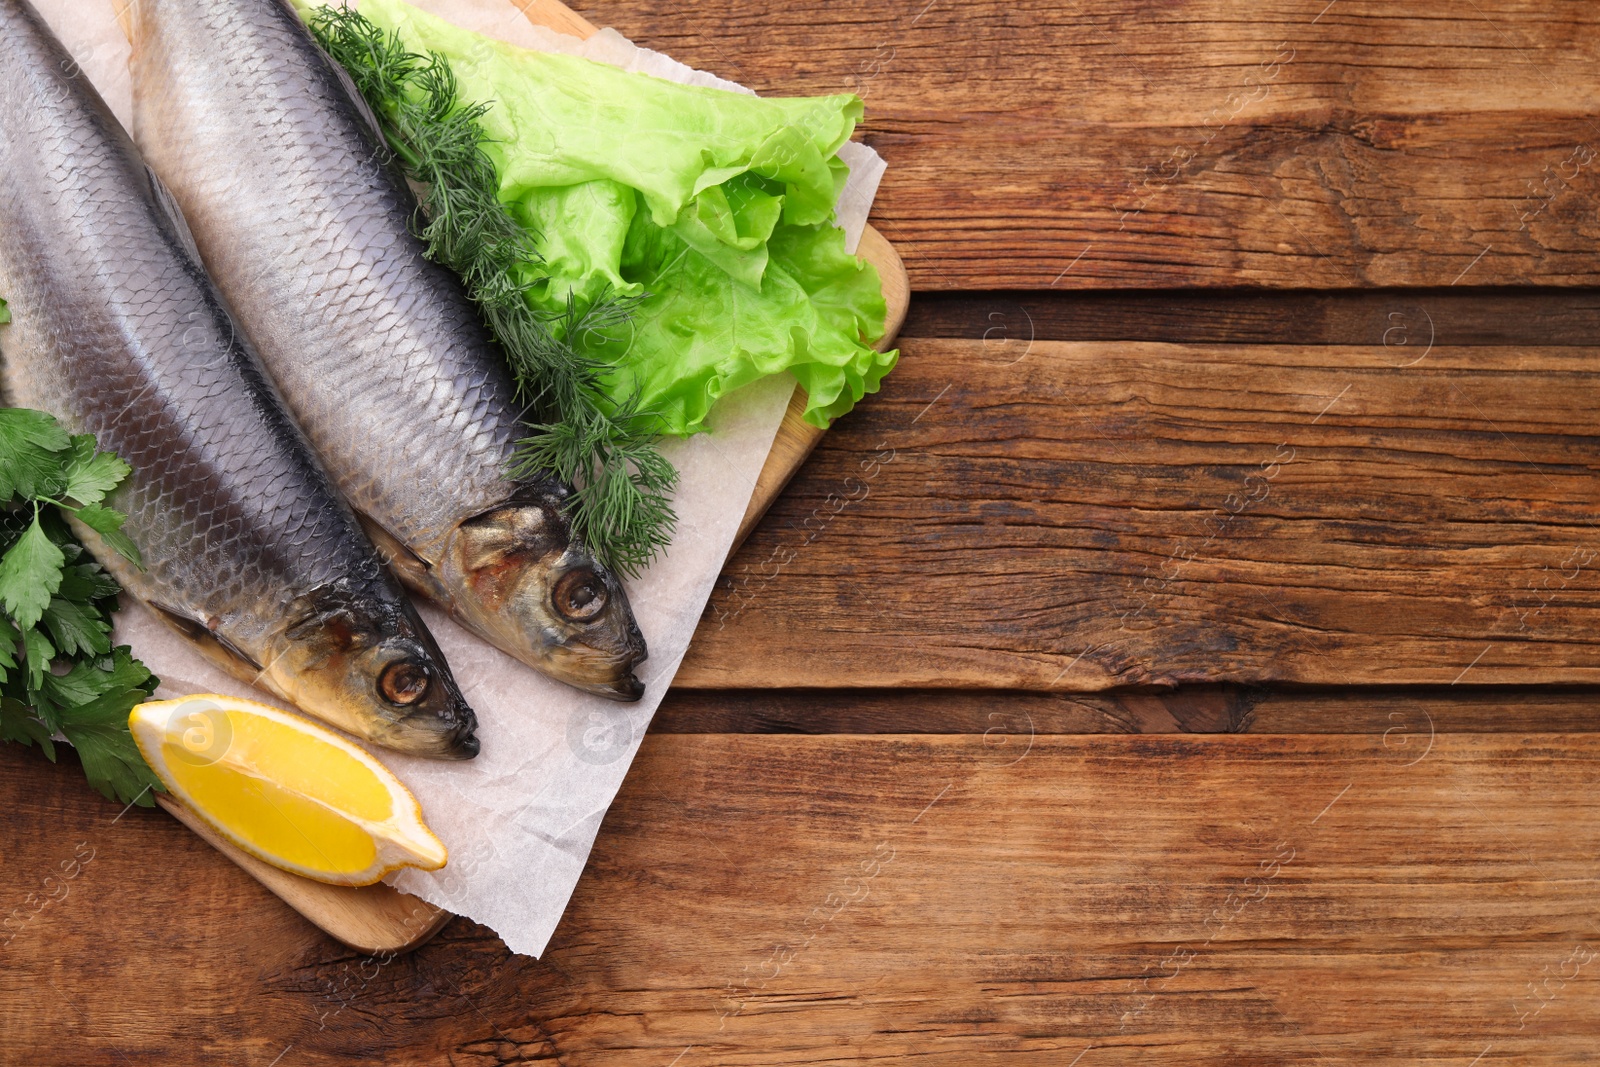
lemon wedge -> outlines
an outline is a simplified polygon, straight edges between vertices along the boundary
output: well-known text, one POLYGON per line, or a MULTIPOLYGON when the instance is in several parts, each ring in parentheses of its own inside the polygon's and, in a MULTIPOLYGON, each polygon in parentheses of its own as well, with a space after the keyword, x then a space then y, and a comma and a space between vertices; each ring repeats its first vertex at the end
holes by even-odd
POLYGON ((419 802, 392 773, 364 750, 317 724, 258 702, 220 695, 198 695, 137 705, 130 714, 129 727, 142 756, 165 786, 216 831, 248 853, 279 868, 326 883, 355 886, 372 884, 399 867, 439 870, 448 859, 444 845, 424 823, 419 802))

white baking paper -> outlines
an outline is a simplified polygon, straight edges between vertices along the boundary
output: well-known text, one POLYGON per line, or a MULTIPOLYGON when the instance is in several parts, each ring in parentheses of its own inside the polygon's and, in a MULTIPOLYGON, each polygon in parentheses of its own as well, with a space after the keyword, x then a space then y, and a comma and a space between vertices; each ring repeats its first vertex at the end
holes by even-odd
MULTIPOLYGON (((552 935, 585 863, 600 824, 691 639, 744 512, 794 388, 787 374, 756 383, 720 401, 710 417, 711 432, 667 445, 665 450, 680 472, 677 534, 670 550, 628 589, 651 655, 640 671, 647 693, 637 704, 618 704, 548 680, 465 631, 428 605, 419 605, 480 721, 481 754, 471 762, 434 762, 373 750, 413 790, 451 856, 440 872, 401 871, 389 879, 400 888, 493 928, 514 952, 538 956, 552 935)), ((632 45, 610 30, 585 41, 537 30, 509 0, 427 0, 421 6, 464 26, 532 48, 573 52, 670 79, 739 88, 632 45)), ((127 46, 113 15, 120 0, 34 0, 125 126, 132 126, 127 46)), ((215 691, 271 701, 212 666, 140 606, 130 604, 118 615, 116 635, 162 679, 160 697, 215 691)), ((848 145, 851 180, 840 200, 841 222, 854 249, 884 166, 865 146, 848 145)))

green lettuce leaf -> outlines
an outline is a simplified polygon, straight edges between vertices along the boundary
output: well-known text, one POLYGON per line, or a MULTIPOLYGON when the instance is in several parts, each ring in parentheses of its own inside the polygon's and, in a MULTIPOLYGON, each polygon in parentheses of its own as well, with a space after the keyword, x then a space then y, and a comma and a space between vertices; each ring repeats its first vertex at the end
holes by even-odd
POLYGON ((575 57, 524 50, 450 25, 399 0, 362 0, 360 12, 418 53, 437 52, 449 60, 463 100, 492 104, 481 122, 492 141, 486 148, 501 179, 500 197, 537 235, 547 262, 529 269, 534 305, 555 315, 572 299, 580 311, 606 291, 643 297, 625 334, 575 339, 617 361, 612 396, 640 395, 642 407, 659 412, 669 434, 697 433, 716 399, 761 377, 790 370, 809 392, 808 420, 823 426, 876 388, 897 360, 870 347, 883 334, 886 311, 876 270, 845 251, 843 233, 834 223, 834 207, 849 170, 836 154, 863 114, 860 98, 848 94, 814 98, 761 98, 712 88, 686 86, 575 57))

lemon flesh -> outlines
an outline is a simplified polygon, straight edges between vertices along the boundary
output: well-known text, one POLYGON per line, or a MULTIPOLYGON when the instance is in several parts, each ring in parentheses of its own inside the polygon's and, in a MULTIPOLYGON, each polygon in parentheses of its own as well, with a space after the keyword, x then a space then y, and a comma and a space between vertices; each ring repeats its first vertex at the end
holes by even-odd
POLYGON ((227 696, 201 695, 141 704, 130 713, 129 727, 143 757, 166 787, 217 832, 251 855, 285 870, 334 885, 369 885, 401 866, 435 871, 446 863, 446 849, 423 821, 420 805, 401 782, 366 751, 317 724, 264 704, 227 696))

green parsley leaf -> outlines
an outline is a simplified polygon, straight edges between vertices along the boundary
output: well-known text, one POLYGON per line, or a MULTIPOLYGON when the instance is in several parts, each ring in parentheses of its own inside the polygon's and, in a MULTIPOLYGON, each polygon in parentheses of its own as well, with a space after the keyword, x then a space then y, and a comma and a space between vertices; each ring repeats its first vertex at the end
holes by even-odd
POLYGON ((104 656, 110 652, 111 622, 92 604, 58 597, 52 598, 40 620, 60 654, 67 656, 83 655, 104 656))
POLYGON ((152 692, 160 682, 143 663, 133 657, 129 646, 117 646, 113 651, 111 664, 102 666, 109 676, 109 685, 120 685, 126 688, 140 687, 152 692))
POLYGON ((21 634, 4 615, 0 615, 0 683, 4 683, 16 666, 15 650, 21 634))
POLYGON ((11 318, 6 301, 0 297, 0 325, 11 323, 11 318))
POLYGON ((65 495, 83 505, 96 505, 130 473, 131 468, 113 453, 95 451, 95 437, 86 434, 72 436, 69 455, 65 468, 66 480, 65 495))
POLYGON ((64 456, 60 455, 70 447, 70 437, 52 416, 41 412, 16 408, 0 408, 0 504, 18 496, 35 499, 55 496, 65 487, 64 456))
POLYGON ((74 514, 114 549, 138 563, 138 552, 121 528, 126 516, 102 503, 130 470, 117 456, 97 451, 92 435, 69 435, 54 418, 39 412, 0 408, 0 641, 0 740, 39 745, 53 761, 55 735, 64 736, 77 750, 89 781, 102 793, 128 803, 154 804, 151 791, 161 788, 139 754, 126 724, 131 707, 149 698, 159 681, 124 647, 111 648, 111 614, 117 606, 118 584, 75 538, 62 513, 74 514))
MULTIPOLYGON (((46 636, 35 629, 24 629, 22 636, 24 650, 26 657, 27 685, 30 692, 36 693, 43 687, 45 678, 50 676, 49 669, 52 661, 55 657, 55 649, 46 636)), ((51 717, 44 715, 48 724, 51 717)))
POLYGON ((142 560, 136 545, 120 530, 127 517, 122 512, 96 504, 88 504, 75 510, 76 517, 100 535, 110 547, 132 562, 142 567, 142 560))
POLYGON ((7 697, 0 697, 0 740, 19 742, 27 745, 38 744, 53 763, 55 759, 54 743, 49 730, 30 711, 26 705, 7 697))
POLYGON ((98 699, 109 692, 135 688, 153 688, 151 673, 143 663, 133 658, 128 646, 118 646, 107 656, 91 661, 77 661, 64 673, 50 675, 44 682, 43 693, 54 703, 67 706, 83 705, 98 699))
POLYGON ((54 544, 45 532, 36 512, 33 522, 0 560, 0 603, 19 627, 29 629, 37 624, 51 598, 59 590, 65 558, 61 549, 54 544))
POLYGON ((75 708, 62 720, 62 733, 77 751, 90 783, 105 796, 125 803, 140 802, 152 804, 149 792, 163 788, 139 752, 128 727, 129 714, 134 706, 148 699, 149 695, 143 688, 112 688, 93 701, 75 708))
POLYGON ((82 554, 81 546, 73 545, 63 547, 70 564, 63 569, 62 583, 56 594, 62 598, 86 603, 106 600, 115 597, 120 591, 118 584, 99 564, 91 561, 84 563, 73 563, 74 552, 82 554))

